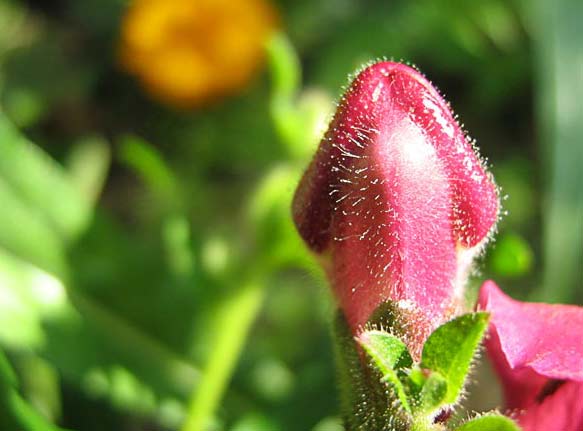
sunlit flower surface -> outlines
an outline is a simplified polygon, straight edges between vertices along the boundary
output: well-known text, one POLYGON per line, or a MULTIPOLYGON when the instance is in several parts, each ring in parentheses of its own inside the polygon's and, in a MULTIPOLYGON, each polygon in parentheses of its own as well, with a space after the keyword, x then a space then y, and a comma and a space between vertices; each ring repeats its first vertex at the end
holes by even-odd
POLYGON ((278 16, 272 5, 263 0, 243 0, 239 1, 221 0, 135 0, 129 7, 123 20, 121 32, 121 61, 125 69, 139 78, 149 93, 162 102, 182 108, 197 106, 240 90, 248 83, 261 66, 265 43, 276 26, 278 16))

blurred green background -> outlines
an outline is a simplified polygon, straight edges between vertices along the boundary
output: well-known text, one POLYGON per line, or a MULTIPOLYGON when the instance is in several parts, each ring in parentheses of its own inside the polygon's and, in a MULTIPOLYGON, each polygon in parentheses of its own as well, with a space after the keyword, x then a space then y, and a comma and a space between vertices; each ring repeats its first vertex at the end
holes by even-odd
MULTIPOLYGON (((333 308, 324 279, 293 230, 289 207, 295 185, 314 151, 348 75, 366 61, 383 57, 412 62, 442 91, 481 150, 502 189, 504 211, 497 238, 483 258, 472 282, 473 293, 483 278, 493 278, 516 298, 554 302, 583 302, 583 37, 578 27, 583 20, 582 1, 434 1, 282 0, 264 4, 276 17, 278 35, 261 40, 267 52, 246 82, 189 107, 162 98, 119 64, 120 41, 128 3, 121 0, 0 0, 0 430, 119 430, 340 431, 329 323, 333 308)), ((499 397, 491 383, 464 403, 467 410, 493 408, 499 397)), ((210 35, 199 31, 193 43, 214 46, 210 35)), ((146 58, 146 65, 158 66, 157 58, 146 58)), ((231 6, 217 0, 218 10, 231 6)), ((473 378, 479 383, 484 369, 473 378)))

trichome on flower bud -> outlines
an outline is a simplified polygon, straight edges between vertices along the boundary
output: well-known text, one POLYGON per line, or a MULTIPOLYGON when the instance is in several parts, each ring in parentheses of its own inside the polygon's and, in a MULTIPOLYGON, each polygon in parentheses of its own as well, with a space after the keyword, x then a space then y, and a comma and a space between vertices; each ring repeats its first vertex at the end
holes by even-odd
POLYGON ((432 85, 417 71, 405 65, 391 62, 379 62, 368 67, 358 74, 340 101, 338 108, 314 158, 299 185, 293 202, 293 217, 299 232, 312 251, 320 256, 340 305, 353 332, 357 333, 381 304, 390 300, 408 315, 414 317, 403 333, 414 354, 432 330, 459 310, 463 300, 463 286, 472 257, 485 241, 497 220, 499 206, 496 186, 445 102, 432 85))

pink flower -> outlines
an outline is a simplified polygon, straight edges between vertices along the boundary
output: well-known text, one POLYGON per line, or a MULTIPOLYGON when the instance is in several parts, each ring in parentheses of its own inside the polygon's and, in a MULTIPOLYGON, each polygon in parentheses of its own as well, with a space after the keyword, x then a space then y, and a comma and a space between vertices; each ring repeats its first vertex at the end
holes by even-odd
POLYGON ((583 431, 583 308, 571 305, 556 305, 520 302, 512 299, 503 293, 493 282, 488 281, 481 288, 479 302, 480 308, 491 312, 490 337, 487 342, 488 353, 502 382, 506 406, 510 413, 526 431, 583 431))
POLYGON ((485 241, 497 220, 498 208, 497 189, 470 142, 457 123, 447 104, 427 80, 417 71, 403 64, 380 62, 364 69, 354 80, 345 94, 312 162, 300 183, 293 203, 293 216, 300 234, 312 250, 320 256, 336 295, 355 334, 381 303, 391 299, 405 312, 416 316, 409 329, 409 343, 419 346, 431 330, 458 311, 462 300, 466 274, 472 258, 485 241))

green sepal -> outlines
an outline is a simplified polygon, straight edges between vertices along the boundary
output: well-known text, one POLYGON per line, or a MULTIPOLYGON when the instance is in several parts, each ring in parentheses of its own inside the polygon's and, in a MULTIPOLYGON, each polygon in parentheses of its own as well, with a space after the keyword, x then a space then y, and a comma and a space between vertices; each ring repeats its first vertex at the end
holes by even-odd
POLYGON ((508 417, 496 414, 488 414, 469 421, 454 430, 457 431, 521 431, 521 428, 512 420, 508 417))
POLYGON ((402 403, 394 385, 385 380, 375 361, 359 349, 342 313, 338 312, 335 322, 336 359, 339 377, 341 400, 341 410, 346 431, 362 431, 377 430, 410 431, 412 422, 412 417, 402 403))
POLYGON ((478 312, 463 315, 452 320, 437 328, 428 338, 423 348, 421 364, 421 368, 439 372, 445 379, 447 383, 447 392, 443 401, 445 405, 455 403, 461 392, 473 358, 481 340, 487 328, 489 317, 488 313, 478 312))
POLYGON ((405 344, 399 339, 385 332, 377 330, 364 331, 357 339, 376 367, 381 373, 384 381, 390 384, 402 405, 405 410, 410 413, 411 410, 404 387, 398 375, 398 370, 411 367, 413 361, 409 353, 405 344))

